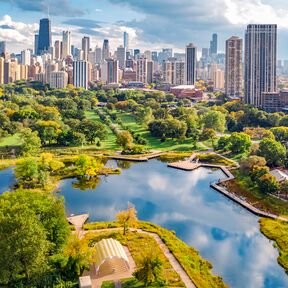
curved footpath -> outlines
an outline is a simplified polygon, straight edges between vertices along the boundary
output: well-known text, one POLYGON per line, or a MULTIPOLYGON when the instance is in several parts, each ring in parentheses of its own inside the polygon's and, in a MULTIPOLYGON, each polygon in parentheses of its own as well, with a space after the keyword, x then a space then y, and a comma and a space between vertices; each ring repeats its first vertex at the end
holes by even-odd
MULTIPOLYGON (((142 233, 150 236, 153 237, 158 244, 161 250, 164 254, 170 263, 173 269, 176 271, 187 288, 197 288, 197 287, 193 282, 193 281, 188 275, 181 265, 175 257, 170 251, 166 245, 159 236, 158 234, 150 232, 147 232, 140 229, 129 229, 131 232, 136 231, 139 233, 142 233)), ((105 229, 81 231, 79 237, 83 237, 86 233, 91 232, 93 233, 106 232, 118 230, 122 230, 122 228, 109 228, 105 229)))

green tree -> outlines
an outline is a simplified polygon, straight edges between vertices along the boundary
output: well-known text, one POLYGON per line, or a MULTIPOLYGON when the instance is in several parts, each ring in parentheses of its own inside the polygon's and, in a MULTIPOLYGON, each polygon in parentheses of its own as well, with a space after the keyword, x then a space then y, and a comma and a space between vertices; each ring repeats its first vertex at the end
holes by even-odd
POLYGON ((107 135, 107 131, 104 125, 98 121, 94 121, 89 119, 86 119, 82 120, 79 126, 79 132, 84 134, 86 138, 87 142, 91 143, 95 142, 96 138, 100 138, 98 139, 103 140, 105 139, 107 135))
POLYGON ((203 127, 206 128, 210 128, 216 130, 214 131, 224 132, 226 127, 226 118, 224 114, 219 111, 211 110, 208 111, 208 112, 203 115, 202 119, 203 127))
POLYGON ((133 142, 133 138, 130 132, 128 131, 119 131, 121 132, 117 133, 117 137, 116 141, 117 145, 121 146, 121 148, 122 146, 124 150, 125 149, 130 146, 133 142))
POLYGON ((200 134, 200 139, 201 141, 205 141, 210 140, 212 145, 213 146, 214 146, 214 142, 217 137, 215 130, 211 128, 206 128, 204 129, 203 130, 201 136, 200 134))
POLYGON ((242 173, 247 174, 253 169, 253 167, 257 166, 258 167, 262 167, 266 166, 266 161, 264 157, 256 156, 257 155, 253 155, 246 158, 241 159, 239 165, 240 163, 240 169, 242 173))
POLYGON ((155 254, 155 252, 151 246, 148 251, 147 251, 142 255, 139 267, 133 274, 134 277, 139 281, 143 282, 145 287, 147 287, 153 284, 154 283, 161 282, 162 275, 163 269, 163 264, 158 254, 155 254))
POLYGON ((280 186, 275 177, 267 173, 266 174, 262 176, 258 179, 257 183, 261 192, 266 193, 273 193, 279 190, 280 186))
POLYGON ((83 154, 79 156, 75 163, 78 175, 81 176, 86 176, 89 178, 93 177, 98 175, 98 172, 105 166, 99 161, 98 161, 87 155, 83 154))
POLYGON ((271 139, 264 139, 260 142, 259 147, 259 155, 265 158, 267 162, 268 165, 276 166, 278 165, 282 165, 284 162, 286 158, 286 149, 281 143, 271 139))
POLYGON ((9 203, 1 202, 0 207, 0 249, 1 253, 0 262, 0 282, 6 284, 10 287, 15 286, 12 284, 22 279, 29 283, 39 277, 47 268, 47 259, 49 248, 49 242, 46 238, 45 230, 39 221, 36 214, 31 211, 24 203, 16 203, 10 206, 9 203))
POLYGON ((275 128, 271 128, 271 131, 274 135, 277 141, 282 142, 280 143, 284 143, 288 141, 288 127, 273 127, 275 128))
POLYGON ((123 228, 123 235, 126 235, 126 233, 129 227, 130 227, 137 224, 138 219, 137 218, 137 212, 134 206, 129 203, 127 209, 119 212, 118 214, 117 212, 116 218, 118 222, 123 228))
POLYGON ((250 137, 250 136, 242 132, 234 132, 230 137, 230 148, 233 153, 243 153, 248 151, 252 144, 250 137))
POLYGON ((20 136, 22 141, 22 144, 20 148, 20 154, 23 156, 35 156, 39 153, 41 146, 41 140, 38 136, 38 132, 36 131, 32 132, 32 130, 28 128, 21 130, 20 136))
POLYGON ((37 159, 30 157, 29 158, 25 158, 21 160, 19 160, 15 169, 15 173, 16 177, 20 183, 21 184, 27 184, 27 185, 32 187, 34 185, 33 184, 37 183, 39 174, 37 159))

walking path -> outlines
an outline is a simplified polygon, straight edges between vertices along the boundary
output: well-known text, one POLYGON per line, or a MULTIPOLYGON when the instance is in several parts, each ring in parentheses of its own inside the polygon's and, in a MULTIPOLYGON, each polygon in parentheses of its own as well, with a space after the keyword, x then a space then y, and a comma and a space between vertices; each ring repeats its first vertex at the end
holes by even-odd
MULTIPOLYGON (((130 229, 130 231, 137 231, 138 233, 142 233, 150 236, 153 237, 158 244, 160 248, 169 261, 172 267, 179 275, 182 281, 185 285, 188 288, 197 288, 193 282, 193 281, 188 275, 181 265, 175 257, 170 251, 166 245, 159 236, 158 234, 150 232, 147 232, 140 229, 130 229)), ((105 229, 81 231, 81 233, 82 238, 86 233, 90 232, 95 233, 119 230, 122 230, 122 228, 107 228, 105 229)))

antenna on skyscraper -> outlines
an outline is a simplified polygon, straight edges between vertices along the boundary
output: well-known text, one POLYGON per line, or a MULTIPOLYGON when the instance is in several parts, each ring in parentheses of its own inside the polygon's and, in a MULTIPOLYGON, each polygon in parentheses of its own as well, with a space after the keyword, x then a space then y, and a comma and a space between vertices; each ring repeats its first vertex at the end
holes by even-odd
POLYGON ((49 16, 50 12, 50 8, 48 4, 47 9, 47 13, 48 19, 50 15, 49 16))

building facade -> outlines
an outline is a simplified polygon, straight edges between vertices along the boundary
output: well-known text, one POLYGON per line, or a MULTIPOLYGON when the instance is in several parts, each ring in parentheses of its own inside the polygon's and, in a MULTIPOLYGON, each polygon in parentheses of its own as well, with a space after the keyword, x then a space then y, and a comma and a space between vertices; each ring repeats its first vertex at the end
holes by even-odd
POLYGON ((46 18, 44 18, 40 20, 40 24, 38 40, 37 55, 41 55, 43 52, 48 51, 49 47, 50 47, 52 42, 51 29, 51 23, 50 19, 46 18))
POLYGON ((233 36, 226 41, 226 49, 225 72, 225 92, 228 97, 241 97, 243 94, 242 90, 243 88, 243 73, 242 69, 243 65, 243 61, 242 57, 243 51, 243 41, 240 37, 233 36))
POLYGON ((195 45, 191 43, 190 44, 186 46, 185 65, 185 84, 188 85, 194 85, 196 81, 196 72, 197 54, 197 49, 195 45))
POLYGON ((89 64, 87 61, 83 60, 78 60, 73 62, 73 83, 76 88, 80 88, 81 87, 87 89, 88 89, 89 77, 89 64))
POLYGON ((252 24, 247 26, 247 29, 245 35, 245 103, 253 105, 257 107, 262 107, 262 93, 276 92, 276 70, 277 36, 277 25, 264 25, 252 24))

